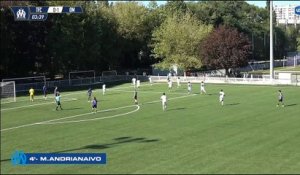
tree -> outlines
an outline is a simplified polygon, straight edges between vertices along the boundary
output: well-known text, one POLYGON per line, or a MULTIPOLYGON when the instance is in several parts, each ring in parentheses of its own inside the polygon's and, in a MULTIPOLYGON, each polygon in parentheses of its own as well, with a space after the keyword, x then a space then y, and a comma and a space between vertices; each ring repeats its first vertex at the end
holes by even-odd
POLYGON ((298 29, 293 26, 287 26, 286 29, 286 37, 288 41, 288 46, 287 51, 294 52, 297 50, 297 39, 299 36, 300 32, 299 30, 300 28, 298 28, 298 29))
POLYGON ((147 21, 147 8, 143 6, 141 6, 136 2, 118 2, 113 6, 112 10, 116 20, 118 27, 118 31, 120 35, 127 39, 133 39, 142 40, 145 38, 146 30, 145 26, 147 21))
MULTIPOLYGON (((189 9, 195 14, 198 19, 206 24, 211 24, 216 27, 220 25, 224 25, 232 27, 243 33, 249 37, 247 38, 251 38, 253 46, 252 59, 258 60, 269 59, 268 54, 267 36, 269 29, 269 14, 267 9, 248 4, 246 1, 199 1, 197 2, 190 2, 186 3, 189 9)), ((283 42, 278 40, 278 44, 283 42)))
POLYGON ((135 69, 141 65, 141 61, 139 58, 139 52, 147 47, 147 43, 151 35, 148 28, 150 22, 152 21, 148 21, 149 11, 145 6, 140 5, 136 2, 117 2, 111 7, 110 12, 114 20, 115 20, 118 37, 117 47, 115 49, 119 50, 121 54, 120 54, 117 66, 124 69, 130 68, 131 69, 135 69))
POLYGON ((153 33, 152 44, 153 48, 152 52, 154 56, 160 63, 156 64, 157 67, 160 67, 165 69, 169 69, 172 65, 176 65, 180 68, 184 69, 185 71, 190 68, 198 68, 202 66, 201 61, 198 49, 201 44, 202 40, 207 36, 212 29, 212 26, 203 24, 190 14, 187 14, 183 16, 174 14, 167 18, 162 24, 162 25, 156 29, 153 33))
POLYGON ((167 1, 167 2, 164 6, 164 10, 171 15, 176 13, 177 14, 185 14, 187 11, 187 6, 185 2, 183 1, 185 0, 179 0, 175 1, 167 1))
POLYGON ((300 52, 300 36, 298 36, 297 41, 297 51, 300 52))
POLYGON ((237 31, 237 29, 225 26, 220 26, 211 33, 204 41, 201 47, 202 63, 210 68, 217 69, 225 69, 226 75, 228 75, 229 68, 235 68, 247 65, 247 59, 250 53, 251 46, 250 42, 247 37, 237 31))

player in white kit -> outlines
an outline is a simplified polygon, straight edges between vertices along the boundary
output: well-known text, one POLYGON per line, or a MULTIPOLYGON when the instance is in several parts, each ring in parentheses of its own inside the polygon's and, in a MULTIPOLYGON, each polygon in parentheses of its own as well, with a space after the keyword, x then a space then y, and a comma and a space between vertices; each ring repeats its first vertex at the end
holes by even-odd
POLYGON ((204 93, 206 94, 205 85, 203 81, 202 81, 200 85, 200 92, 201 94, 204 93))
POLYGON ((150 78, 149 76, 149 82, 151 86, 153 85, 152 80, 151 76, 150 78))
POLYGON ((103 95, 104 95, 106 91, 106 85, 104 84, 102 85, 102 89, 103 95))
POLYGON ((189 81, 188 83, 188 94, 190 94, 192 90, 192 85, 189 81))
POLYGON ((169 92, 172 88, 172 80, 171 79, 168 81, 168 84, 169 92))
POLYGON ((136 85, 136 78, 132 78, 132 83, 135 89, 136 85))
POLYGON ((225 94, 223 90, 221 89, 219 93, 220 97, 219 95, 219 101, 222 105, 223 107, 224 103, 224 98, 225 94))
POLYGON ((167 97, 164 92, 163 95, 162 94, 161 99, 163 111, 165 111, 167 107, 167 97))
POLYGON ((180 77, 178 75, 177 80, 177 88, 181 87, 180 86, 180 77))

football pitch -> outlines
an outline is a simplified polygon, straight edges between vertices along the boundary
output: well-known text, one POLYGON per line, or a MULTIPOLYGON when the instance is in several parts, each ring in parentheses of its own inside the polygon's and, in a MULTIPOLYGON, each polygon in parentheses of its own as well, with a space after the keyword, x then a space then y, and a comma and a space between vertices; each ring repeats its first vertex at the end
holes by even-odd
POLYGON ((187 94, 187 84, 182 84, 180 88, 173 87, 170 92, 167 87, 167 83, 150 85, 144 82, 138 90, 138 96, 139 106, 135 105, 133 98, 134 93, 132 85, 127 83, 107 89, 106 95, 102 95, 102 89, 94 89, 93 94, 99 101, 97 113, 92 113, 91 104, 87 100, 87 90, 81 91, 61 92, 62 110, 55 111, 54 98, 52 92, 45 101, 41 95, 35 97, 35 102, 30 102, 28 96, 18 97, 16 103, 1 104, 1 174, 85 174, 134 173, 138 174, 145 173, 265 173, 300 173, 300 88, 289 86, 259 86, 206 84, 207 95, 199 94, 200 84, 193 84, 192 94, 187 94), (107 153, 107 164, 101 165, 36 165, 16 166, 11 163, 11 156, 15 150, 22 150, 26 153, 107 153), (279 89, 283 91, 285 107, 276 107, 279 89), (167 110, 163 112, 160 97, 164 91, 168 98, 167 110), (225 93, 224 107, 219 102, 219 92, 222 88, 225 93))

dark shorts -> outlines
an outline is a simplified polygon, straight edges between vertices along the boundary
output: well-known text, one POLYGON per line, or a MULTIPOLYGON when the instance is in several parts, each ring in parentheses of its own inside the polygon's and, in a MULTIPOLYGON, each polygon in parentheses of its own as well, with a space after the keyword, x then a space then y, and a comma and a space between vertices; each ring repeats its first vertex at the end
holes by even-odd
POLYGON ((57 105, 61 105, 60 101, 57 101, 57 105))
POLYGON ((283 98, 281 98, 277 101, 282 102, 283 100, 283 98))
POLYGON ((97 105, 92 105, 92 108, 97 108, 97 105))

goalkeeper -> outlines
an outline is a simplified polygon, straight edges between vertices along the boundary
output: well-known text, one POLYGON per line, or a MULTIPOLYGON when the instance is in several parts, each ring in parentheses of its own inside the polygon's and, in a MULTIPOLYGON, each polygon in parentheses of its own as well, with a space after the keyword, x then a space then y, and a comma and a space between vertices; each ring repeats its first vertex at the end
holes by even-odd
POLYGON ((29 89, 30 101, 33 102, 34 96, 34 89, 32 87, 29 89))

